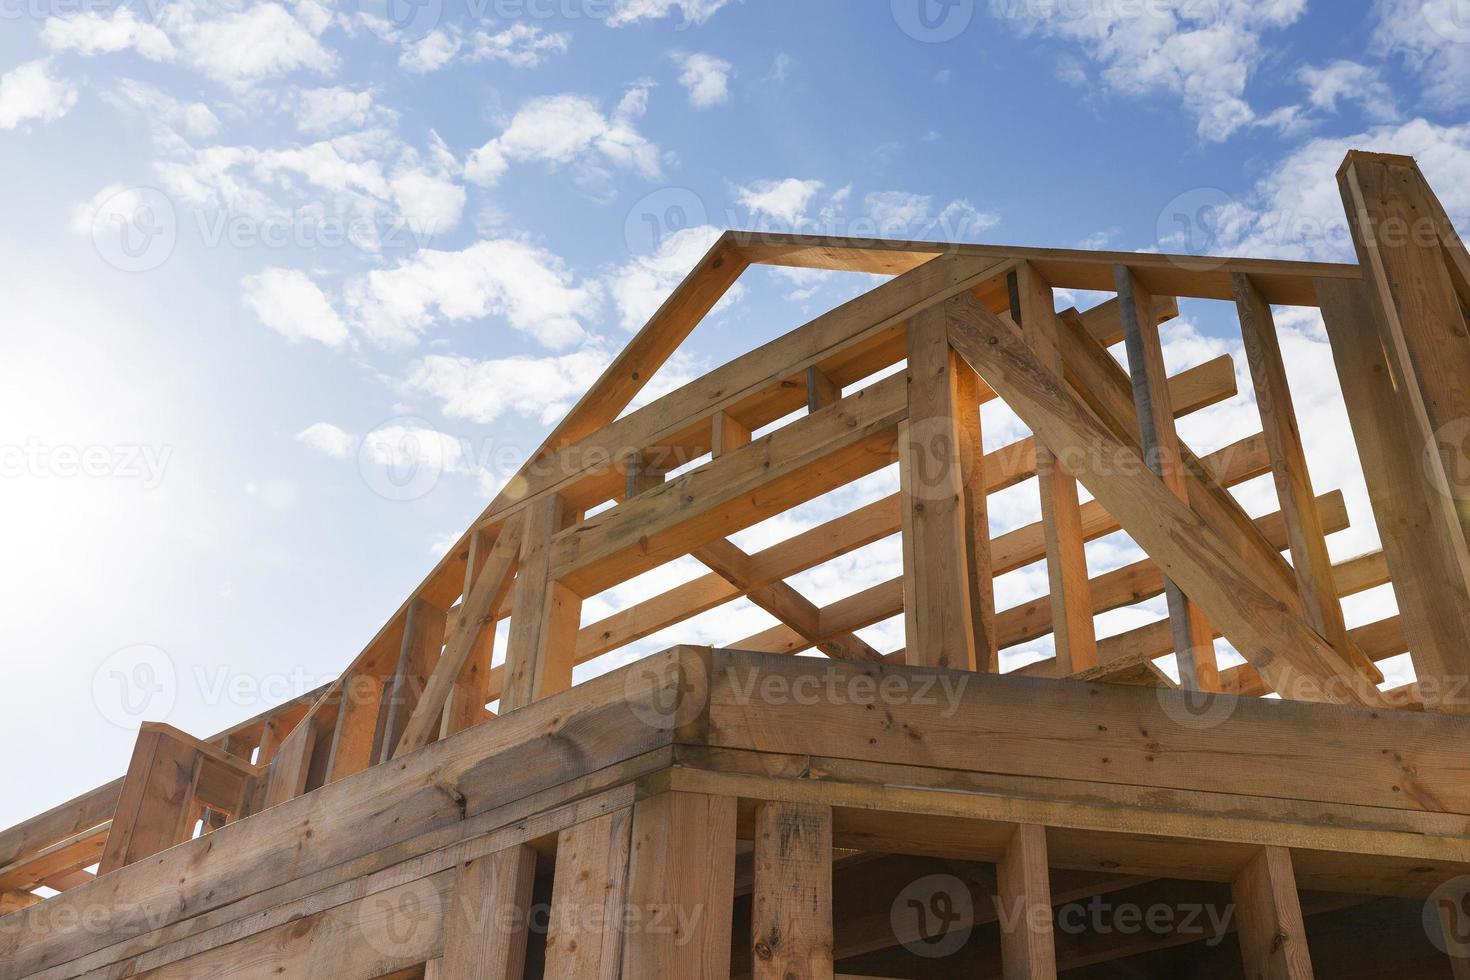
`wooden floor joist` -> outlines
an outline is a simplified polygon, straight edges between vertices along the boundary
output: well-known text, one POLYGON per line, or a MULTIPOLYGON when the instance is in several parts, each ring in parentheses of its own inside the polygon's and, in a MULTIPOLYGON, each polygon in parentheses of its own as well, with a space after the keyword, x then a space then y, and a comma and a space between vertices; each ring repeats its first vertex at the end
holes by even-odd
POLYGON ((726 233, 333 683, 204 741, 154 722, 140 730, 126 775, 0 834, 0 980, 153 977, 561 980, 1200 976, 1465 977, 1470 846, 1470 511, 1461 484, 1470 396, 1470 253, 1411 158, 1353 152, 1338 177, 1360 265, 726 233), (629 405, 751 264, 864 272, 889 277, 866 293, 634 410, 629 405), (1298 412, 1275 305, 1320 308, 1372 509, 1312 479, 1315 413, 1298 412), (1182 300, 1215 304, 1240 324, 1238 350, 1166 375, 1182 300), (766 628, 710 646, 677 646, 681 631, 721 632, 723 607, 766 614, 766 628), (1335 562, 1332 535, 1373 521, 1382 549, 1335 562), (1027 429, 1001 444, 980 413, 1008 407, 1027 429), (642 576, 679 559, 698 565, 651 595, 642 576), (1399 604, 1365 621, 1355 598, 1378 588, 1399 604), (1260 432, 1220 405, 1253 395, 1260 432), (1214 643, 1223 636, 1247 662, 1219 668, 1214 643), (1029 520, 998 526, 1020 498, 1040 505, 1029 520), (1057 310, 1057 296, 1104 293, 1086 309, 1057 310), (1405 245, 1392 232, 1407 221, 1424 232, 1405 245))

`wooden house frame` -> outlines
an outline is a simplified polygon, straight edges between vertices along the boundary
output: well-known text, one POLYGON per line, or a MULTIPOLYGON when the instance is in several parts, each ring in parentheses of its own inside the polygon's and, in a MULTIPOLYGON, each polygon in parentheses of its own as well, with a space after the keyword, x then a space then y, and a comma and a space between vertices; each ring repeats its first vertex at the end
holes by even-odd
POLYGON ((1353 152, 1338 175, 1359 260, 1353 265, 726 233, 336 683, 209 740, 146 724, 124 778, 0 834, 0 979, 82 977, 778 978, 887 977, 1470 977, 1470 536, 1470 507, 1458 499, 1453 438, 1470 414, 1470 256, 1411 158, 1353 152), (632 400, 750 265, 861 271, 891 277, 868 293, 632 412, 632 400), (1383 550, 1333 565, 1324 538, 1347 523, 1341 495, 1313 488, 1271 308, 1322 310, 1383 550), (1195 457, 1174 422, 1236 393, 1229 357, 1168 377, 1159 333, 1186 297, 1236 305, 1263 428, 1225 452, 1195 457), (720 649, 679 646, 573 685, 573 669, 742 596, 778 623, 720 649), (729 536, 898 462, 901 491, 752 554, 729 536), (787 580, 894 534, 902 537, 903 577, 819 608, 787 580), (583 600, 686 554, 710 573, 584 626, 583 600), (1043 520, 991 538, 987 496, 1035 478, 1043 520), (995 610, 993 578, 1045 560, 1050 595, 1016 609, 995 610), (1123 529, 1149 560, 1090 578, 1083 544, 1123 529), (1096 614, 1163 594, 1168 618, 1099 640, 1096 614), (987 453, 977 406, 1000 397, 1033 436, 987 453), (1399 615, 1349 630, 1340 598, 1391 583, 1399 615), (1227 488, 1272 474, 1280 512, 1252 520, 1227 488), (1050 634, 1055 657, 1001 674, 999 651, 1050 634), (876 651, 858 631, 902 614, 906 648, 876 651), (1416 683, 1387 691, 1378 662, 1411 654, 1416 683), (1114 293, 1092 309, 1056 311, 1057 289, 1114 293), (1223 635, 1247 662, 1222 670, 1213 643, 1223 635), (496 665, 496 624, 509 619, 508 645, 496 665), (1155 663, 1174 653, 1178 681, 1155 663), (1123 929, 1128 909, 1150 921, 1123 929))

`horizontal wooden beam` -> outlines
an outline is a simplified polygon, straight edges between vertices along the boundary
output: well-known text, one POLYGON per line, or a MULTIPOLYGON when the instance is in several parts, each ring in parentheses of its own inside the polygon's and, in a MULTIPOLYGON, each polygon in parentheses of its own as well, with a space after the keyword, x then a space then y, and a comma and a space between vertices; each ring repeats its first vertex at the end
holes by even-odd
POLYGON ((901 241, 865 241, 817 236, 758 233, 735 233, 744 256, 750 263, 898 275, 942 254, 1032 264, 1056 287, 1110 292, 1113 288, 1113 267, 1123 263, 1137 268, 1144 283, 1155 294, 1206 299, 1232 300, 1230 274, 1240 272, 1258 279, 1269 302, 1284 305, 1315 306, 1311 278, 1359 279, 1358 266, 1256 259, 1132 252, 1128 253, 1007 246, 901 241))

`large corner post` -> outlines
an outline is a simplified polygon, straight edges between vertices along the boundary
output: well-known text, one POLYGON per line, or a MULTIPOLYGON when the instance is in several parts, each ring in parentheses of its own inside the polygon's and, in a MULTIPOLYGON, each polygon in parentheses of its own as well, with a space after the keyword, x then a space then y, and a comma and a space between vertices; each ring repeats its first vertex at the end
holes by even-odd
POLYGON ((1470 340, 1451 268, 1464 251, 1413 158, 1353 152, 1338 174, 1349 226, 1364 274, 1363 282, 1319 280, 1316 284, 1324 319, 1424 701, 1427 707, 1464 713, 1470 706, 1464 689, 1470 677, 1470 481, 1463 473, 1470 454, 1470 340))

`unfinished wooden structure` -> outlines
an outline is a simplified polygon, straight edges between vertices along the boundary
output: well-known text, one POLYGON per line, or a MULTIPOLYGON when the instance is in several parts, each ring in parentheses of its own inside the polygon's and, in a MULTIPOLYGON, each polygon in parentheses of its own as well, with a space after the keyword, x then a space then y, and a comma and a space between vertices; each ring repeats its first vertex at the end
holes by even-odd
POLYGON ((122 779, 0 835, 0 977, 683 978, 1470 977, 1470 719, 1470 515, 1456 471, 1470 417, 1470 258, 1411 158, 1353 153, 1339 175, 1359 265, 727 234, 333 686, 207 741, 149 724, 122 779), (891 277, 866 294, 636 411, 624 412, 642 386, 752 263, 874 272, 891 277), (1333 565, 1323 538, 1346 524, 1342 495, 1313 487, 1272 314, 1280 305, 1322 309, 1383 549, 1333 565), (1160 340, 1182 297, 1236 305, 1262 423, 1258 435, 1201 458, 1180 440, 1174 422, 1236 393, 1229 357, 1167 377, 1160 340), (680 646, 573 685, 573 669, 742 596, 778 623, 720 649, 680 646), (901 490, 753 554, 734 545, 731 534, 897 463, 901 490), (787 582, 800 572, 901 534, 903 576, 820 608, 787 582), (710 571, 598 622, 582 623, 583 600, 686 554, 710 571), (1034 478, 1043 520, 991 537, 987 497, 1034 478), (995 609, 994 577, 1044 560, 1051 593, 1017 608, 995 609), (1149 560, 1091 576, 1083 544, 1123 529, 1149 560), (1163 594, 1168 618, 1100 639, 1097 614, 1163 594), (987 452, 978 408, 1002 398, 1034 435, 987 452), (1347 629, 1340 599, 1391 583, 1399 615, 1347 629), (1228 488, 1271 474, 1280 511, 1252 520, 1228 488), (1000 650, 1052 634, 1055 657, 1002 674, 1000 650), (901 614, 905 649, 876 651, 857 632, 901 614), (1417 680, 1390 690, 1376 664, 1407 652, 1417 680), (1086 311, 1056 309, 1061 288, 1116 294, 1086 311), (1213 641, 1223 635, 1247 662, 1222 668, 1213 641), (505 656, 495 657, 496 623, 509 619, 505 656), (1178 682, 1155 662, 1175 654, 1178 682))

